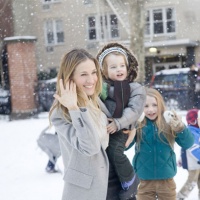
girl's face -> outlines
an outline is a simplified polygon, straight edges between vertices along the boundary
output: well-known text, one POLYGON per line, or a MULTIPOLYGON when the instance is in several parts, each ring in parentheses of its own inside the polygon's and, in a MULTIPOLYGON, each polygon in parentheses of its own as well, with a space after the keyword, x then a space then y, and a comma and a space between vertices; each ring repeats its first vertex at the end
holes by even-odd
POLYGON ((155 97, 152 97, 147 95, 146 102, 144 109, 145 116, 151 120, 155 120, 157 118, 158 114, 158 108, 157 101, 155 97))
POLYGON ((96 67, 94 62, 92 60, 88 59, 87 60, 82 62, 78 65, 77 65, 75 70, 73 74, 73 80, 78 88, 81 90, 82 90, 89 96, 93 95, 95 91, 96 85, 98 80, 96 67))
POLYGON ((111 53, 112 54, 107 55, 105 59, 106 64, 107 62, 107 66, 108 78, 109 78, 114 81, 122 81, 126 79, 127 75, 127 68, 124 56, 122 55, 115 55, 111 53))

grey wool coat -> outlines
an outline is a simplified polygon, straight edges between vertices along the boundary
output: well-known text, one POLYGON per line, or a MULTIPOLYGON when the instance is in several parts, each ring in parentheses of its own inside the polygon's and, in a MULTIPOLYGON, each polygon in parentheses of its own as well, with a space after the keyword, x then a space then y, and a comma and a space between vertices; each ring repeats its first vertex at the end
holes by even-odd
POLYGON ((72 122, 69 121, 64 118, 63 115, 59 109, 54 109, 51 116, 51 121, 54 126, 56 131, 58 134, 61 151, 65 170, 64 175, 64 188, 63 193, 62 200, 104 200, 106 199, 108 183, 109 163, 105 150, 108 144, 109 136, 106 131, 106 122, 104 129, 98 128, 99 123, 105 120, 107 121, 106 115, 101 112, 103 117, 103 120, 93 116, 91 116, 91 113, 88 108, 81 108, 78 110, 69 112, 72 122), (104 136, 101 140, 98 131, 103 131, 104 136), (97 118, 98 123, 93 119, 97 118))
MULTIPOLYGON (((121 118, 116 118, 114 119, 117 126, 117 130, 120 130, 124 128, 129 129, 133 129, 135 126, 137 121, 143 112, 146 101, 146 92, 144 86, 136 82, 132 82, 131 84, 130 82, 130 96, 127 107, 124 108, 123 113, 121 118)), ((108 102, 106 103, 109 108, 110 114, 111 115, 113 114, 116 107, 116 105, 113 95, 114 97, 114 87, 112 86, 110 86, 108 91, 108 95, 111 100, 105 100, 108 102)))

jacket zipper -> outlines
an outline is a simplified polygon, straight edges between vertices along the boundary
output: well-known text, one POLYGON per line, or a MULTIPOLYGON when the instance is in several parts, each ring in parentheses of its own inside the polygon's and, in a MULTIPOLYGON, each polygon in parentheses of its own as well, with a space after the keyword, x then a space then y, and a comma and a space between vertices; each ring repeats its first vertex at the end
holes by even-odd
POLYGON ((120 82, 122 94, 122 100, 123 110, 124 108, 124 104, 123 91, 122 82, 120 82))
POLYGON ((156 167, 155 169, 156 163, 156 127, 154 123, 153 124, 153 128, 154 132, 153 130, 154 136, 154 177, 156 177, 156 167))

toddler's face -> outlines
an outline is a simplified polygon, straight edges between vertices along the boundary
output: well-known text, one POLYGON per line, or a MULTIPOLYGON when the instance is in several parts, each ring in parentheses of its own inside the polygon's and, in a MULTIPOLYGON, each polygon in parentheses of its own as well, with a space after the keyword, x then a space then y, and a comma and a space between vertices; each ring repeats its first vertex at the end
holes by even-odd
POLYGON ((114 81, 122 81, 126 79, 127 77, 127 68, 125 59, 123 55, 117 55, 110 53, 112 54, 107 55, 105 59, 105 61, 107 65, 108 69, 107 70, 108 74, 108 78, 109 78, 114 81))
POLYGON ((158 114, 158 107, 156 98, 152 97, 147 95, 146 99, 146 103, 144 109, 145 116, 151 120, 155 120, 157 118, 158 114))

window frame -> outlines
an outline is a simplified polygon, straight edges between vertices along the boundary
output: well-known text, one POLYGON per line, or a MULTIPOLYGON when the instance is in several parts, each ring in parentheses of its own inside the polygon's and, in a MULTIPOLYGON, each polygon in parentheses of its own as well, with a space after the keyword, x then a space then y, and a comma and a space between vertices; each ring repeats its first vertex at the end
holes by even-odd
POLYGON ((161 7, 156 8, 153 8, 146 10, 145 30, 144 34, 146 36, 144 37, 149 37, 166 36, 175 35, 176 33, 176 26, 177 22, 176 15, 176 11, 174 7, 161 7), (157 10, 161 10, 162 16, 162 20, 157 22, 161 22, 162 22, 163 28, 163 33, 155 33, 154 29, 154 25, 156 22, 154 19, 154 11, 156 11, 157 10), (167 30, 168 22, 174 22, 175 31, 174 32, 170 32, 167 30), (172 9, 172 17, 171 19, 167 19, 167 11, 168 9, 172 9), (149 13, 149 21, 147 21, 148 17, 148 11, 149 13), (149 25, 149 28, 146 27, 149 25), (149 31, 149 34, 146 33, 149 31))
POLYGON ((51 4, 61 2, 63 0, 46 0, 48 1, 42 0, 42 3, 45 4, 51 4))
POLYGON ((64 33, 64 29, 63 20, 61 19, 47 19, 46 21, 45 19, 44 26, 45 42, 46 46, 53 46, 60 45, 64 44, 65 40, 64 33), (51 33, 48 30, 47 23, 51 23, 52 24, 50 28, 52 28, 52 32, 53 42, 51 43, 49 43, 48 38, 48 33, 51 33), (61 43, 60 41, 59 43, 59 38, 58 34, 60 33, 63 34, 62 39, 61 43), (57 27, 59 22, 61 22, 61 26, 60 26, 61 28, 60 29, 57 27))
POLYGON ((88 41, 92 42, 93 41, 103 41, 107 39, 108 40, 113 40, 118 39, 120 38, 120 34, 119 21, 117 17, 114 13, 107 13, 103 15, 102 15, 95 14, 87 15, 86 19, 87 29, 87 37, 88 41), (91 39, 90 36, 90 29, 94 29, 95 29, 96 33, 96 39, 91 39), (89 25, 89 18, 92 17, 95 19, 95 26, 92 28, 89 25), (112 27, 113 27, 118 30, 118 37, 112 37, 112 27), (111 22, 111 16, 114 15, 115 15, 117 19, 117 24, 112 25, 111 22))

